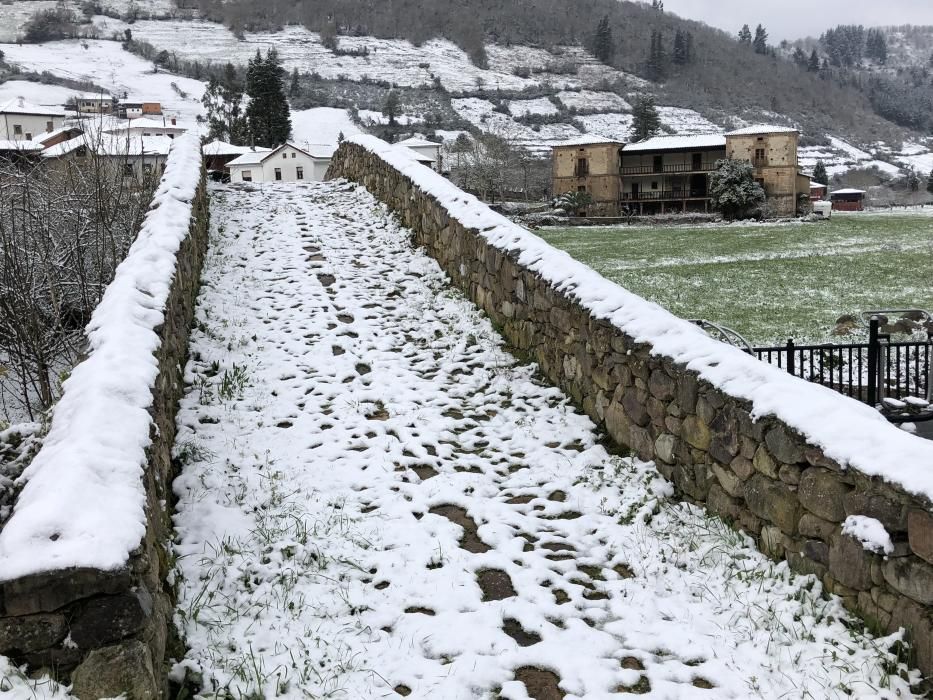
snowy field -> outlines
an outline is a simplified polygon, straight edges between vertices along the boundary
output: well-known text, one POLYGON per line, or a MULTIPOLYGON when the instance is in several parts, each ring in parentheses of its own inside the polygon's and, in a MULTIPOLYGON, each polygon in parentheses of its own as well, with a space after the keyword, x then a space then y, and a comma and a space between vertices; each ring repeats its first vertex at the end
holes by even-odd
POLYGON ((189 670, 203 681, 202 696, 375 698, 398 695, 425 698, 607 698, 616 693, 648 693, 665 698, 912 697, 888 648, 894 640, 868 637, 833 597, 823 600, 819 582, 764 559, 744 538, 692 507, 670 501, 671 489, 650 464, 610 455, 597 443, 592 424, 559 391, 536 381, 533 367, 516 362, 486 319, 446 283, 435 262, 410 248, 408 233, 363 189, 339 182, 252 190, 221 188, 213 196, 212 241, 199 302, 175 451, 184 469, 177 483, 178 616, 191 652, 174 669, 177 678, 189 670))
MULTIPOLYGON (((73 8, 79 15, 82 3, 74 0, 8 0, 0 5, 0 42, 15 42, 22 31, 23 27, 34 14, 42 10, 52 9, 59 5, 73 8)), ((143 16, 162 16, 179 12, 174 0, 100 0, 99 4, 103 9, 125 15, 131 8, 143 16)))
POLYGON ((146 99, 161 102, 165 113, 177 117, 185 124, 192 125, 204 111, 200 101, 206 85, 199 81, 163 72, 154 73, 151 63, 122 49, 120 44, 112 41, 96 40, 86 41, 68 40, 37 44, 0 44, 6 61, 20 66, 25 70, 40 72, 47 71, 57 76, 94 83, 120 97, 127 93, 133 96, 144 95, 146 99))

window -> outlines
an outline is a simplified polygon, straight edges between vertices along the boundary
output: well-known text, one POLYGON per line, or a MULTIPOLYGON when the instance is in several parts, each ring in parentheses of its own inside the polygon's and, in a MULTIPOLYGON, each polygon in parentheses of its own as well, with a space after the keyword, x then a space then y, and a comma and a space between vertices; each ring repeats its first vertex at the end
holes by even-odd
POLYGON ((14 124, 14 136, 22 136, 23 131, 22 129, 22 125, 16 124, 14 124))
POLYGON ((151 175, 153 171, 153 164, 151 163, 144 163, 143 168, 144 173, 147 175, 151 175))
POLYGON ((25 135, 25 139, 29 141, 31 141, 33 137, 32 133, 28 132, 25 135))
POLYGON ((176 134, 170 133, 166 135, 171 139, 174 139, 175 135, 176 134))
POLYGON ((579 177, 587 176, 589 174, 588 163, 588 159, 578 157, 576 163, 576 176, 579 177))
POLYGON ((123 163, 123 175, 126 177, 133 177, 135 174, 134 164, 130 163, 123 163))
POLYGON ((299 180, 303 180, 304 178, 304 170, 302 166, 297 166, 296 169, 296 179, 299 180))
POLYGON ((658 155, 653 157, 653 172, 658 173, 663 172, 663 155, 658 155))
POLYGON ((241 180, 244 182, 251 182, 252 180, 251 171, 249 170, 243 170, 241 174, 241 180))
POLYGON ((46 131, 51 133, 54 129, 54 125, 53 121, 47 121, 46 124, 46 131))
POLYGON ((282 172, 281 168, 275 168, 274 171, 274 177, 276 181, 281 181, 282 179, 282 172))
POLYGON ((152 135, 151 133, 145 132, 143 134, 144 137, 148 137, 152 135))
POLYGON ((294 152, 291 153, 291 158, 296 158, 296 153, 294 152))
POLYGON ((580 192, 586 192, 586 186, 584 185, 580 185, 582 186, 578 186, 577 191, 580 192))
POLYGON ((653 190, 657 190, 658 188, 659 183, 656 181, 652 181, 651 185, 651 189, 653 190))
POLYGON ((283 151, 282 157, 283 159, 287 159, 288 158, 288 154, 284 152, 283 151))

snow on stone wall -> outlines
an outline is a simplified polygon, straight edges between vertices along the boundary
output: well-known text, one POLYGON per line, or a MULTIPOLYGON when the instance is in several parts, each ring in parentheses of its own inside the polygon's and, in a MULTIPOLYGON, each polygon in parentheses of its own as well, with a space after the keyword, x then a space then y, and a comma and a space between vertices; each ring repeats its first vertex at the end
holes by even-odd
POLYGON ((485 310, 516 349, 532 358, 549 379, 569 393, 614 439, 645 459, 653 459, 686 499, 700 503, 753 536, 768 555, 786 559, 793 569, 817 576, 851 608, 880 629, 909 628, 921 670, 933 673, 933 445, 889 425, 876 411, 824 387, 804 382, 706 335, 700 329, 620 287, 491 210, 403 152, 371 136, 356 136, 340 147, 332 162, 328 177, 343 177, 361 183, 393 209, 460 288, 485 310), (892 539, 892 552, 869 550, 842 526, 848 515, 876 519, 892 539))
POLYGON ((207 211, 199 137, 191 132, 175 140, 166 169, 139 234, 87 326, 88 357, 76 367, 66 382, 42 448, 20 478, 24 483, 10 518, 0 532, 0 652, 35 667, 52 666, 66 672, 76 667, 73 678, 78 696, 97 698, 104 668, 127 668, 135 684, 110 689, 108 696, 131 690, 136 698, 144 687, 158 687, 171 606, 162 590, 162 546, 170 526, 166 505, 169 500, 175 404, 182 389, 182 370, 207 234, 207 211))

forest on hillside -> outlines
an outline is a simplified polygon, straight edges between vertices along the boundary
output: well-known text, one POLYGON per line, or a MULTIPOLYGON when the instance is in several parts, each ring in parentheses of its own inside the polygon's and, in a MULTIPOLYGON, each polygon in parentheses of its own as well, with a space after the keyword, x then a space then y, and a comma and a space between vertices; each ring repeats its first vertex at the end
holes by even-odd
MULTIPOLYGON (((335 48, 341 35, 367 35, 385 38, 403 38, 418 45, 433 38, 447 38, 462 47, 478 65, 485 65, 485 43, 518 44, 554 49, 565 44, 585 45, 608 64, 658 83, 657 93, 667 103, 725 117, 768 112, 789 117, 811 134, 847 132, 866 142, 900 140, 904 134, 892 124, 890 110, 879 117, 868 91, 857 84, 826 74, 807 71, 769 46, 767 51, 743 44, 730 34, 665 12, 661 1, 650 4, 612 0, 578 0, 571 13, 560 0, 298 0, 177 0, 182 7, 197 9, 205 18, 224 24, 236 33, 277 29, 296 23, 319 33, 335 48), (689 56, 684 60, 684 42, 689 40, 689 56)), ((904 126, 915 127, 915 121, 896 119, 904 126)), ((755 26, 753 9, 748 19, 755 26)))

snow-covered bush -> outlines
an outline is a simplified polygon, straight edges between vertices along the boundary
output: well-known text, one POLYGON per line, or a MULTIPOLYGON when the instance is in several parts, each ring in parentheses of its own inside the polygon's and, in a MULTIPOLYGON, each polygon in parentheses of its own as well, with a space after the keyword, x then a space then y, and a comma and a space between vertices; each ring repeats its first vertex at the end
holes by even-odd
POLYGON ((753 167, 749 162, 726 159, 718 161, 715 171, 710 175, 710 196, 713 207, 722 213, 727 220, 750 217, 764 205, 766 198, 764 190, 755 179, 753 167))

